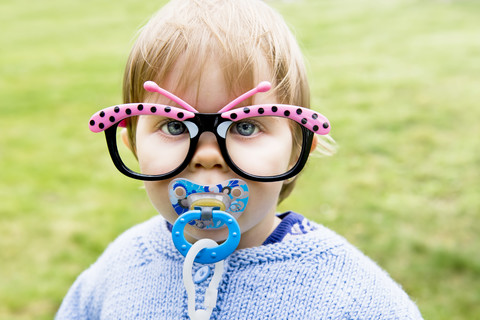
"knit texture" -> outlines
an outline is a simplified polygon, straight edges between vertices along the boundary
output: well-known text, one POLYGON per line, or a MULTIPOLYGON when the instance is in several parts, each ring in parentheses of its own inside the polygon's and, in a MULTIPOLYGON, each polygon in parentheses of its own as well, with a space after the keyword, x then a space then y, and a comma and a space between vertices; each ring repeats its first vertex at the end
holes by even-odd
MULTIPOLYGON (((401 288, 379 267, 341 237, 323 226, 309 222, 314 228, 310 232, 289 237, 280 242, 236 251, 225 260, 225 270, 219 289, 217 304, 210 319, 422 319, 418 309, 401 288)), ((187 298, 182 279, 183 256, 175 249, 164 219, 157 216, 144 223, 131 228, 114 241, 94 264, 80 275, 67 294, 57 314, 57 319, 187 319, 187 298)), ((196 285, 197 309, 203 305, 203 297, 212 275, 196 285)), ((204 266, 194 263, 193 273, 204 266)))

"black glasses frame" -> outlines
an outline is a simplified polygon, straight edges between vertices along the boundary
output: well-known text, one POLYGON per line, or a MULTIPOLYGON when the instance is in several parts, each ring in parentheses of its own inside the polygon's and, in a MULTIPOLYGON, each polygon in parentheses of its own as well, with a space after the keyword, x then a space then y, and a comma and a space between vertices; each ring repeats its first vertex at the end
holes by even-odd
POLYGON ((302 148, 297 163, 288 171, 282 174, 273 176, 263 176, 253 175, 246 172, 237 167, 228 154, 226 144, 226 132, 230 126, 234 121, 222 117, 222 113, 195 113, 193 117, 181 122, 185 123, 190 122, 196 126, 198 130, 194 135, 190 133, 190 147, 184 161, 175 169, 167 173, 158 175, 150 175, 134 172, 125 165, 120 156, 117 145, 117 128, 122 122, 117 123, 104 130, 108 149, 112 160, 115 166, 120 172, 129 177, 134 179, 146 181, 156 181, 168 179, 174 177, 186 168, 192 159, 196 149, 201 134, 205 132, 212 132, 215 136, 225 163, 237 174, 242 177, 250 180, 262 182, 271 182, 285 180, 295 176, 302 170, 306 163, 311 149, 314 133, 305 127, 301 125, 302 135, 302 148))

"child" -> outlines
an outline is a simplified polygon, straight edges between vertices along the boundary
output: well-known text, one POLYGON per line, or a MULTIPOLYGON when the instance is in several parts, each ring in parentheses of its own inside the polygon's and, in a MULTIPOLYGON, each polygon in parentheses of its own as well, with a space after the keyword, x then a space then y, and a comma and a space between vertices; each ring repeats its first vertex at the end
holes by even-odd
POLYGON ((327 119, 308 109, 310 98, 305 69, 298 46, 282 18, 261 0, 172 0, 158 12, 142 30, 129 57, 124 78, 124 104, 101 110, 90 121, 92 131, 105 131, 112 159, 119 170, 130 177, 143 180, 148 196, 159 215, 127 231, 112 243, 94 264, 80 275, 66 296, 57 314, 57 319, 185 319, 189 317, 223 319, 422 319, 418 309, 397 284, 373 262, 335 233, 293 212, 277 214, 275 206, 292 191, 296 177, 311 151, 323 145, 313 132, 324 135, 331 129, 327 119), (193 266, 194 295, 193 308, 200 309, 208 303, 209 315, 196 315, 191 312, 192 300, 182 283, 182 268, 191 255, 190 251, 212 248, 212 254, 193 266), (213 274, 220 278, 213 300, 207 290, 213 274), (207 258, 216 264, 224 263, 224 273, 214 272, 207 258), (196 215, 177 229, 180 218, 192 212, 196 215), (185 246, 172 241, 172 234, 185 240, 185 246), (202 242, 206 238, 214 240, 221 245, 202 242), (233 250, 221 246, 234 241, 233 250), (192 201, 195 194, 201 197, 192 201))

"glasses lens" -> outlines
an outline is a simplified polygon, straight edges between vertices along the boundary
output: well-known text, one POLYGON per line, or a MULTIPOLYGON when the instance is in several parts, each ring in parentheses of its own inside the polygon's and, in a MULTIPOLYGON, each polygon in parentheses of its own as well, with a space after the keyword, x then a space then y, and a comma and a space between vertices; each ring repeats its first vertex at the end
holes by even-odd
POLYGON ((180 166, 184 161, 187 155, 190 145, 190 138, 189 131, 185 123, 171 118, 161 116, 149 115, 138 116, 138 118, 135 132, 129 134, 125 128, 118 127, 117 132, 117 146, 118 152, 123 163, 133 172, 148 175, 162 175, 171 172, 180 166))
POLYGON ((302 133, 301 126, 296 122, 287 118, 271 116, 261 116, 248 118, 232 123, 226 134, 226 143, 227 151, 233 163, 241 170, 249 174, 264 177, 280 175, 285 173, 292 169, 299 160, 302 148, 302 133))

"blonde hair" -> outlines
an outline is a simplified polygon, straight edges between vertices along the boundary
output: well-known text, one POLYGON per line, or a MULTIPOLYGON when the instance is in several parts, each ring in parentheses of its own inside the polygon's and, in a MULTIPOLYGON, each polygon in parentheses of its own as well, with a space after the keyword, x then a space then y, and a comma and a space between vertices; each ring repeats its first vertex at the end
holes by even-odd
MULTIPOLYGON (((182 91, 189 87, 197 85, 206 65, 213 58, 221 66, 227 88, 233 93, 239 94, 256 86, 259 80, 269 80, 272 84, 272 90, 279 103, 310 107, 310 94, 303 57, 295 39, 282 17, 261 0, 172 0, 159 10, 141 30, 130 54, 125 71, 123 87, 124 103, 144 102, 146 93, 142 84, 148 80, 153 80, 161 85, 172 71, 180 57, 184 60, 184 73, 177 84, 177 90, 182 91), (272 79, 255 79, 261 68, 266 63, 272 79)), ((294 180, 284 184, 280 194, 279 203, 289 195, 294 185, 294 180)), ((134 146, 136 123, 135 118, 127 124, 132 145, 134 146)))

